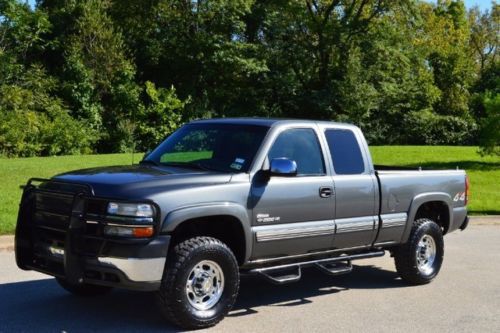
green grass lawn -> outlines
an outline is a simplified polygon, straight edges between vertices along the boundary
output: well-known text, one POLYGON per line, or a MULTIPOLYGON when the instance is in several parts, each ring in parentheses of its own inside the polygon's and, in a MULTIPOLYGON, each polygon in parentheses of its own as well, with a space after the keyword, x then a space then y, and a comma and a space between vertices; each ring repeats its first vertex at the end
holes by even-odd
MULTIPOLYGON (((17 216, 18 206, 22 192, 19 186, 25 184, 29 178, 34 177, 46 178, 67 171, 85 168, 114 165, 131 164, 132 160, 132 154, 108 154, 102 155, 65 156, 49 157, 20 158, 10 159, 0 158, 0 177, 2 184, 0 192, 0 234, 6 234, 13 233, 17 216)), ((142 154, 135 154, 134 159, 136 163, 142 158, 142 154)))
MULTIPOLYGON (((472 194, 469 209, 474 214, 500 214, 500 157, 482 157, 478 155, 476 147, 447 147, 439 146, 435 147, 397 146, 379 146, 371 148, 375 164, 410 166, 422 166, 423 168, 454 169, 458 166, 466 169, 470 177, 472 194)), ((7 159, 0 158, 0 175, 2 183, 0 194, 0 234, 8 234, 13 232, 21 193, 19 186, 25 183, 31 177, 50 177, 59 173, 71 170, 101 166, 127 164, 132 162, 131 154, 110 154, 106 155, 69 156, 7 159)), ((139 160, 141 156, 136 154, 135 161, 139 160)))

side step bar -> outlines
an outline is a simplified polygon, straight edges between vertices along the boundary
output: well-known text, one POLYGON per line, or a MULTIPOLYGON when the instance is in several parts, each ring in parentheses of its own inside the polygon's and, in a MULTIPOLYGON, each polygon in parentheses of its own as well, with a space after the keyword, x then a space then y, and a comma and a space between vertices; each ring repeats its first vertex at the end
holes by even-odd
POLYGON ((281 285, 287 283, 295 282, 301 279, 301 267, 314 266, 325 273, 333 276, 348 273, 352 271, 352 266, 351 261, 356 260, 377 257, 381 257, 385 255, 385 250, 372 252, 355 254, 351 255, 347 255, 331 258, 327 258, 293 263, 248 270, 248 274, 260 275, 273 283, 281 285))
POLYGON ((294 266, 290 272, 285 272, 291 269, 283 269, 286 271, 280 270, 268 270, 264 269, 258 272, 258 274, 265 278, 272 283, 280 285, 283 284, 295 282, 300 280, 302 275, 300 266, 294 266))
POLYGON ((329 275, 334 276, 350 273, 351 272, 353 268, 350 260, 345 263, 342 262, 338 262, 316 263, 315 266, 316 267, 323 272, 329 275))

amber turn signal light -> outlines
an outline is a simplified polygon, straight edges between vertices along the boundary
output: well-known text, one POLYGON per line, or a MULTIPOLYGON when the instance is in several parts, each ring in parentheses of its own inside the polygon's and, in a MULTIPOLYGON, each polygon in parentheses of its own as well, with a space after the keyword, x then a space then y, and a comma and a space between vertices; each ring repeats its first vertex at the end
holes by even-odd
POLYGON ((151 237, 153 235, 154 231, 153 227, 135 227, 137 228, 133 228, 133 236, 137 238, 151 237))

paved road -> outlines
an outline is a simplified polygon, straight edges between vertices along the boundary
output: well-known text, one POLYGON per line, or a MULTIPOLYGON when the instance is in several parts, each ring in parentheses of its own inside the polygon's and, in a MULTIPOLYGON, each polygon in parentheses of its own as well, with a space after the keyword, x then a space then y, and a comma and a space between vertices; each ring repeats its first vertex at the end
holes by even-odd
MULTIPOLYGON (((500 225, 473 226, 463 232, 457 232, 445 237, 446 246, 444 266, 438 278, 430 285, 415 287, 406 286, 396 275, 392 259, 388 256, 356 262, 353 274, 332 278, 312 269, 304 270, 302 281, 286 286, 275 286, 256 278, 247 278, 242 281, 241 290, 235 310, 212 331, 221 332, 253 332, 257 331, 310 332, 403 332, 423 331, 440 332, 500 332, 500 225)), ((71 332, 94 331, 147 332, 174 331, 173 327, 163 321, 155 310, 153 294, 125 291, 117 291, 102 297, 90 299, 75 298, 61 290, 52 279, 37 273, 19 271, 15 265, 12 252, 0 252, 0 332, 71 332)))

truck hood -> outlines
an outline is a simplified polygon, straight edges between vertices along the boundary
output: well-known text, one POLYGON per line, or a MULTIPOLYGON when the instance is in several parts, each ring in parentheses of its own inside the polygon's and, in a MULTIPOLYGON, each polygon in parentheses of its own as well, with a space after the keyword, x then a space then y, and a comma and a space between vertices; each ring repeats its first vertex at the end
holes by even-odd
POLYGON ((171 189, 177 189, 183 187, 192 187, 221 184, 229 182, 231 178, 231 174, 220 173, 212 171, 196 170, 186 168, 174 167, 160 167, 145 165, 132 165, 128 166, 115 166, 85 169, 73 171, 54 176, 53 179, 67 182, 90 185, 96 196, 119 198, 127 199, 146 198, 158 193, 171 189))

